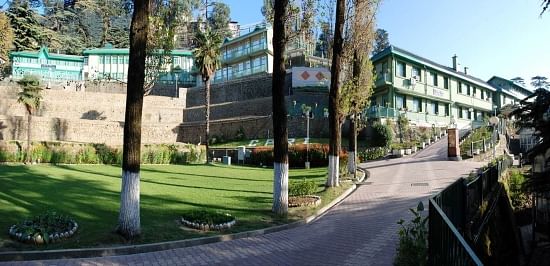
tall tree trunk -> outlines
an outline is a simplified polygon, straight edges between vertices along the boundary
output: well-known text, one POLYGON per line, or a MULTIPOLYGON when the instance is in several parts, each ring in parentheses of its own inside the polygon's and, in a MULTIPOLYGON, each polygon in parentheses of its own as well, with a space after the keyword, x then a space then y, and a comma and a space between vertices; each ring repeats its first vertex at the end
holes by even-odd
POLYGON ((25 162, 26 162, 30 163, 32 159, 31 156, 31 129, 32 117, 32 113, 30 112, 28 112, 28 121, 27 136, 27 140, 26 155, 25 162))
POLYGON ((104 12, 102 20, 102 38, 101 43, 102 41, 102 46, 106 46, 105 45, 107 42, 107 38, 108 30, 110 26, 110 19, 108 15, 104 12))
POLYGON ((274 146, 274 173, 273 202, 272 211, 279 215, 286 215, 288 212, 288 143, 287 120, 287 115, 284 91, 286 71, 284 61, 285 47, 286 49, 285 14, 289 1, 287 0, 276 0, 274 7, 274 23, 273 38, 274 60, 274 69, 272 81, 272 95, 274 146))
POLYGON ((331 82, 329 96, 329 130, 330 134, 329 149, 329 161, 328 172, 329 174, 327 182, 327 187, 334 187, 339 186, 339 155, 341 143, 341 123, 339 102, 339 92, 340 82, 339 84, 341 70, 343 50, 343 30, 344 26, 345 0, 337 0, 336 15, 335 30, 333 51, 331 71, 331 82))
POLYGON ((128 80, 125 116, 122 174, 121 203, 117 231, 122 235, 128 239, 134 238, 140 234, 140 159, 141 137, 141 125, 144 91, 145 72, 146 46, 148 36, 149 22, 149 17, 151 10, 151 0, 135 0, 130 33, 129 67, 128 80))
POLYGON ((210 79, 207 79, 204 81, 205 85, 205 119, 206 123, 205 127, 205 136, 206 156, 206 163, 208 164, 210 161, 209 139, 210 123, 209 119, 210 113, 210 88, 211 82, 210 84, 210 79))
MULTIPOLYGON (((355 175, 356 171, 356 166, 357 152, 356 154, 357 146, 357 121, 356 104, 355 100, 353 100, 351 109, 353 110, 354 114, 350 116, 350 124, 349 135, 348 140, 349 138, 348 157, 348 172, 355 175)), ((354 53, 352 74, 353 76, 354 87, 358 89, 359 81, 361 70, 361 59, 358 53, 355 49, 354 53)))

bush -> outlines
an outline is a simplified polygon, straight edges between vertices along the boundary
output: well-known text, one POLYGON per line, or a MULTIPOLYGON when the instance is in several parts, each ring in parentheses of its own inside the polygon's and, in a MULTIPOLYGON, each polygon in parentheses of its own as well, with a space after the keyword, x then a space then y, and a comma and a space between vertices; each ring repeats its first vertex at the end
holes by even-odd
POLYGON ((203 209, 199 210, 194 210, 188 211, 182 214, 182 218, 187 221, 194 223, 203 224, 213 225, 217 225, 229 222, 235 220, 235 218, 229 214, 221 213, 203 209))
POLYGON ((393 132, 390 126, 379 123, 375 123, 373 126, 374 131, 374 135, 372 139, 373 141, 373 146, 376 147, 389 147, 393 140, 393 132))
POLYGON ((511 203, 514 209, 520 209, 528 207, 530 201, 527 193, 523 189, 523 185, 525 182, 525 177, 521 171, 517 169, 511 169, 505 182, 507 184, 507 188, 511 203))
POLYGON ((368 160, 376 160, 385 157, 385 156, 387 152, 385 147, 375 147, 373 148, 369 148, 362 152, 359 152, 359 160, 362 162, 364 162, 368 160))
MULTIPOLYGON (((274 155, 272 147, 260 147, 258 148, 251 149, 250 157, 246 159, 245 163, 253 165, 273 166, 274 155)), ((326 144, 309 144, 309 161, 311 167, 320 167, 328 165, 328 158, 329 146, 326 144)), ((307 159, 307 145, 303 144, 289 146, 288 157, 289 155, 289 167, 303 167, 307 159)), ((342 162, 342 157, 345 153, 340 153, 340 159, 342 162)))
MULTIPOLYGON (((31 158, 33 162, 60 164, 120 164, 122 161, 122 149, 110 147, 104 144, 71 144, 55 142, 41 142, 39 143, 32 143, 31 150, 31 158)), ((194 145, 169 145, 161 144, 159 145, 145 145, 142 151, 142 163, 147 164, 168 164, 172 163, 179 164, 205 162, 205 154, 201 148, 194 145)), ((25 158, 25 153, 20 143, 16 141, 4 142, 0 141, 0 162, 23 162, 25 158)))
POLYGON ((289 195, 292 196, 301 196, 312 195, 316 192, 317 184, 312 180, 307 180, 305 177, 303 180, 299 181, 291 181, 289 185, 289 195))
POLYGON ((414 218, 409 222, 405 224, 405 220, 401 220, 397 223, 402 227, 399 230, 399 245, 397 249, 397 254, 393 265, 400 266, 427 265, 428 257, 428 227, 427 225, 428 217, 421 217, 420 208, 415 209, 410 209, 414 216, 414 218))
POLYGON ((27 219, 20 223, 12 226, 9 231, 10 236, 22 242, 40 244, 46 244, 58 241, 64 238, 67 238, 73 235, 76 231, 78 227, 77 223, 71 218, 64 215, 60 215, 55 212, 46 212, 45 214, 37 216, 31 219, 27 219))

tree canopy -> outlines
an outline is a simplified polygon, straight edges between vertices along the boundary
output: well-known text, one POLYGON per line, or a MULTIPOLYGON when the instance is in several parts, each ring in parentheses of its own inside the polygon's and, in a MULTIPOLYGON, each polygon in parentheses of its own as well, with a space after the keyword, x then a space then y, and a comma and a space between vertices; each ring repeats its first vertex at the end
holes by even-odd
POLYGON ((375 43, 373 51, 373 54, 376 54, 382 51, 386 48, 390 46, 389 39, 389 35, 387 31, 379 28, 379 29, 376 30, 376 36, 375 43))

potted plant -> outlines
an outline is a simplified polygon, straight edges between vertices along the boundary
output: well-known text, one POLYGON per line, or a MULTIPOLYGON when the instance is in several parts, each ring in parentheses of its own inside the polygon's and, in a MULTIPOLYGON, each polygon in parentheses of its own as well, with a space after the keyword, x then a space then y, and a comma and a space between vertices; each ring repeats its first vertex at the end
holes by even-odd
POLYGON ((405 151, 402 145, 398 143, 394 143, 393 145, 392 143, 392 155, 396 157, 401 157, 405 155, 405 151))

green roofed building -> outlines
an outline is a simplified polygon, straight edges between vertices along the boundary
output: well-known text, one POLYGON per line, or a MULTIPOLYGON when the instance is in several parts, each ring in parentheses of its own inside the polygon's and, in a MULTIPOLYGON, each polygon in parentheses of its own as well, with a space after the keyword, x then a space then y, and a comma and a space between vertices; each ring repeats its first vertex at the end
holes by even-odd
MULTIPOLYGON (((83 52, 85 60, 83 71, 84 80, 109 80, 126 82, 127 80, 129 57, 129 48, 113 48, 108 46, 103 48, 88 49, 83 52)), ((173 84, 177 76, 178 85, 191 87, 195 85, 196 81, 196 77, 191 74, 193 67, 193 56, 191 51, 187 50, 171 50, 171 64, 163 65, 158 82, 168 84, 173 84)))
POLYGON ((401 115, 406 116, 411 123, 420 126, 442 126, 455 125, 460 128, 469 127, 476 127, 483 124, 483 117, 492 115, 496 108, 493 104, 496 90, 493 86, 482 80, 468 74, 467 68, 460 69, 455 55, 453 59, 453 65, 449 67, 439 64, 415 54, 394 46, 390 46, 372 57, 377 79, 375 85, 368 116, 374 118, 395 119, 401 115))
POLYGON ((12 64, 12 77, 15 79, 20 79, 26 74, 38 76, 40 78, 44 81, 78 81, 83 80, 83 66, 85 61, 83 56, 66 55, 60 54, 49 53, 47 47, 43 47, 38 51, 29 51, 11 52, 10 57, 12 64))

